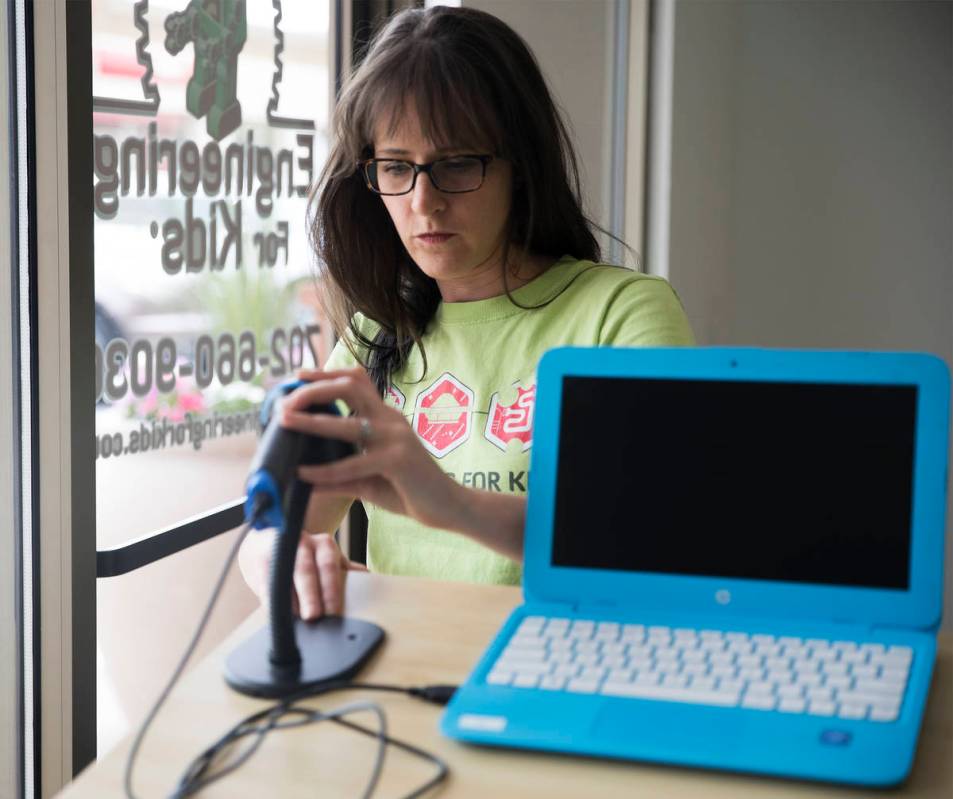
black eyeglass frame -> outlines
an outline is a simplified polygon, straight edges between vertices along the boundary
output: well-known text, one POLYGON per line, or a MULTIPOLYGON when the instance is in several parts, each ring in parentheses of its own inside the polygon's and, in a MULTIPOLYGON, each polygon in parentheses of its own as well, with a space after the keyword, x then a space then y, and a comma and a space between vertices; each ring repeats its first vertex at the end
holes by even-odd
POLYGON ((383 196, 402 196, 410 193, 414 190, 418 176, 422 173, 426 173, 435 189, 443 193, 453 194, 468 193, 479 190, 485 181, 487 166, 497 157, 492 155, 464 153, 439 159, 428 163, 420 164, 402 159, 390 158, 369 158, 358 162, 357 166, 361 171, 368 189, 374 193, 383 196), (456 190, 441 189, 433 174, 433 169, 437 164, 463 158, 468 158, 480 161, 482 168, 480 183, 474 189, 456 190), (382 192, 373 186, 368 170, 371 164, 380 162, 399 163, 405 164, 413 169, 413 174, 410 186, 406 191, 398 192, 382 192))

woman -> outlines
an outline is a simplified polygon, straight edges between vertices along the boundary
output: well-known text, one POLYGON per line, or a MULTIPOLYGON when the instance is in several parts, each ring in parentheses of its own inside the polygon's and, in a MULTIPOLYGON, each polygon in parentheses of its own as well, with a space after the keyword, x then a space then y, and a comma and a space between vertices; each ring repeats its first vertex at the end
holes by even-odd
MULTIPOLYGON (((301 372, 310 383, 287 397, 280 421, 290 429, 354 442, 362 453, 329 465, 302 468, 300 476, 315 486, 295 567, 295 603, 303 619, 342 611, 343 579, 350 565, 331 537, 354 498, 363 499, 369 518, 368 563, 376 571, 472 581, 519 583, 536 367, 544 351, 561 345, 691 345, 692 334, 677 297, 666 281, 599 263, 599 247, 580 205, 577 166, 570 139, 532 54, 517 34, 492 15, 471 9, 436 7, 401 12, 382 30, 340 97, 335 113, 333 147, 312 199, 312 239, 329 289, 331 318, 342 337, 323 370, 301 372), (353 414, 343 419, 303 412, 316 402, 343 401, 353 414)), ((271 543, 267 534, 247 538, 239 560, 247 582, 264 600, 271 543)))

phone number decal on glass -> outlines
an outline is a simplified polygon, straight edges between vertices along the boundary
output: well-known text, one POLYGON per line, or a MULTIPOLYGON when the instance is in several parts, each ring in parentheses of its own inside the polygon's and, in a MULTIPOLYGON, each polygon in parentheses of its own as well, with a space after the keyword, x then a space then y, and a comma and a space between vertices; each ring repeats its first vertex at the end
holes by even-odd
POLYGON ((147 338, 129 342, 120 338, 112 339, 103 350, 98 343, 95 348, 95 384, 96 400, 120 401, 130 392, 136 397, 145 397, 155 388, 160 394, 173 392, 178 378, 192 378, 199 389, 208 388, 216 378, 223 387, 237 380, 250 383, 260 370, 276 378, 303 366, 307 351, 314 366, 319 366, 319 357, 312 338, 320 333, 320 325, 314 324, 271 331, 268 352, 259 353, 255 335, 250 331, 243 331, 237 337, 230 333, 200 335, 194 342, 191 359, 182 359, 173 338, 162 337, 153 345, 147 338))

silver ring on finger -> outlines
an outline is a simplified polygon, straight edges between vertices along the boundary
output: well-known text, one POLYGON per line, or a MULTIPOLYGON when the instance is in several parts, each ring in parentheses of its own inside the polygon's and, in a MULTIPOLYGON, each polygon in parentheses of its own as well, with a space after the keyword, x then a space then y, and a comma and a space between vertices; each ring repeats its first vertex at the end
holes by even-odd
POLYGON ((360 426, 359 430, 358 445, 359 454, 365 454, 367 451, 369 443, 372 437, 373 431, 370 420, 364 417, 360 417, 359 422, 360 426))

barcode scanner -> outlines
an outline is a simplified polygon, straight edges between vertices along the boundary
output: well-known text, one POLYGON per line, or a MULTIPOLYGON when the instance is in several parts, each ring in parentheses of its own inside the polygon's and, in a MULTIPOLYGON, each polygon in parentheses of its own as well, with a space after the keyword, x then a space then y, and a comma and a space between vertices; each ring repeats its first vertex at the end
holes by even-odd
MULTIPOLYGON (((355 446, 346 442, 282 428, 275 412, 278 401, 306 382, 294 379, 281 384, 270 391, 261 408, 262 437, 250 468, 246 488, 245 512, 247 521, 257 530, 276 528, 269 583, 269 623, 233 651, 226 661, 225 676, 227 683, 237 691, 255 696, 284 697, 332 680, 347 679, 353 676, 383 640, 384 632, 377 624, 331 615, 310 623, 293 617, 291 602, 292 583, 296 554, 312 486, 297 477, 298 466, 330 462, 356 454, 355 446)), ((340 415, 334 404, 311 405, 308 412, 340 415)))

